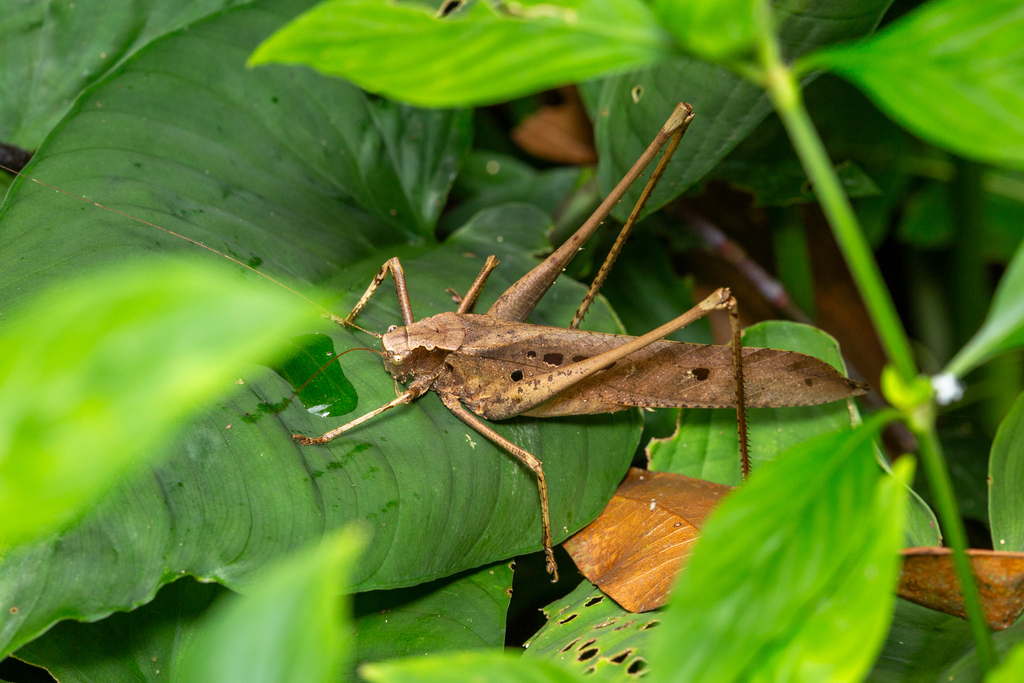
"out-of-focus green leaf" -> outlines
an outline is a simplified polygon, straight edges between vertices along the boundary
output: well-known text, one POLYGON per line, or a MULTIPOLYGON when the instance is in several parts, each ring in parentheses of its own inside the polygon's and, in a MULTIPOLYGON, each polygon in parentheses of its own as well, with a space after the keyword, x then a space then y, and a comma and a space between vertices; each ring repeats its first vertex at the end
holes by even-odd
POLYGON ((397 4, 382 0, 330 0, 310 10, 266 40, 250 57, 250 65, 274 62, 306 64, 328 74, 344 77, 372 92, 423 106, 464 106, 494 103, 559 85, 650 65, 670 51, 670 40, 642 0, 573 0, 557 4, 476 2, 443 18, 431 7, 414 3, 397 4))
POLYGON ((351 570, 368 535, 357 527, 350 527, 325 538, 318 547, 300 552, 268 570, 245 595, 221 603, 195 636, 192 647, 186 650, 172 680, 177 683, 335 683, 351 657, 352 629, 350 599, 341 595, 351 580, 351 570))
POLYGON ((755 17, 755 6, 759 0, 722 0, 714 2, 703 0, 656 0, 655 7, 663 24, 669 29, 687 52, 710 62, 726 62, 752 50, 758 33, 758 27, 755 17))
POLYGON ((800 62, 797 68, 804 72, 823 67, 849 79, 867 92, 889 115, 926 140, 970 158, 1019 167, 1024 166, 1024 52, 1019 48, 1024 41, 1024 6, 1017 0, 937 0, 927 3, 867 41, 814 53, 800 62))
POLYGON ((668 681, 799 680, 860 681, 869 668, 884 638, 891 615, 906 498, 899 483, 910 478, 912 466, 897 463, 897 477, 881 476, 872 452, 873 440, 889 416, 881 415, 854 429, 822 436, 795 446, 755 473, 746 484, 728 497, 705 523, 701 539, 675 587, 651 651, 652 681, 668 681))
POLYGON ((578 683, 578 678, 568 671, 546 662, 532 660, 498 651, 481 651, 469 653, 412 658, 365 665, 359 668, 359 675, 371 683, 479 683, 483 681, 490 683, 578 683))
POLYGON ((1024 552, 1024 393, 1015 402, 999 427, 990 453, 988 474, 989 490, 989 518, 994 549, 1001 551, 1024 552))
POLYGON ((573 592, 542 609, 548 621, 528 642, 522 657, 555 663, 562 667, 587 675, 594 674, 598 680, 629 680, 626 676, 636 676, 647 669, 647 646, 654 631, 661 623, 660 614, 632 614, 619 607, 615 602, 587 580, 583 580, 573 592))
POLYGON ((233 386, 240 364, 266 359, 281 346, 281 335, 296 330, 308 313, 301 302, 278 288, 253 289, 240 283, 234 275, 199 264, 153 262, 123 266, 49 288, 20 310, 5 312, 5 329, 0 341, 0 540, 9 545, 66 522, 132 464, 156 451, 190 411, 233 386))
POLYGON ((985 678, 985 683, 1019 683, 1021 676, 1021 672, 1024 671, 1024 642, 1020 642, 1013 647, 1000 663, 998 667, 992 671, 985 678))
POLYGON ((900 241, 920 249, 947 247, 954 237, 954 228, 950 202, 951 198, 948 187, 943 183, 932 182, 909 198, 904 205, 903 214, 896 235, 900 241))
POLYGON ((960 378, 968 372, 996 354, 1024 346, 1024 243, 1017 250, 1001 279, 995 293, 985 321, 980 329, 946 366, 944 372, 960 378))

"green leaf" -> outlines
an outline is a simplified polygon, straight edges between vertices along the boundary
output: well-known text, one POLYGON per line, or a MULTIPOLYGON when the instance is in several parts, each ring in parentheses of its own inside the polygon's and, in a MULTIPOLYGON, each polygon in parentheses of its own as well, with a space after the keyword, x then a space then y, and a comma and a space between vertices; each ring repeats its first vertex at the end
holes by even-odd
POLYGON ((971 0, 934 0, 896 22, 869 40, 808 55, 796 68, 803 72, 824 67, 856 83, 887 113, 921 138, 970 158, 1019 167, 1024 166, 1024 55, 1019 48, 1024 39, 1024 7, 1016 0, 991 0, 980 4, 971 0))
POLYGON ((791 448, 777 460, 756 471, 747 483, 725 500, 706 522, 701 539, 674 589, 663 622, 652 644, 651 665, 654 681, 730 680, 860 680, 869 668, 884 637, 892 613, 905 499, 898 482, 908 480, 912 468, 897 463, 897 477, 881 476, 872 454, 872 441, 890 415, 879 415, 854 430, 821 436, 791 448))
POLYGON ((349 527, 323 539, 319 546, 301 552, 266 570, 246 595, 227 600, 218 605, 194 638, 192 647, 186 650, 172 680, 176 683, 199 683, 214 680, 224 683, 334 683, 352 656, 351 615, 350 598, 342 596, 342 588, 350 584, 351 571, 368 534, 358 527, 349 527))
MULTIPOLYGON (((625 174, 663 125, 677 103, 687 101, 694 107, 695 117, 663 177, 646 206, 645 215, 652 213, 698 181, 747 136, 771 110, 771 104, 761 88, 720 66, 693 58, 673 57, 645 70, 608 77, 601 82, 598 95, 588 106, 594 121, 596 147, 599 155, 598 179, 603 192, 610 190, 625 174)), ((807 0, 796 4, 782 2, 776 17, 779 38, 788 60, 825 45, 862 36, 872 31, 892 0, 807 0)), ((639 197, 643 183, 636 183, 612 212, 618 220, 624 221, 639 197)))
POLYGON ((1024 552, 1024 472, 1024 394, 1021 393, 1000 425, 991 449, 988 472, 989 494, 989 519, 994 548, 1001 551, 1024 552))
POLYGON ((550 662, 588 676, 593 673, 599 681, 637 675, 647 669, 647 647, 655 628, 662 624, 658 614, 633 614, 625 611, 610 598, 588 581, 584 580, 570 594, 542 609, 548 621, 527 643, 523 658, 550 662))
MULTIPOLYGON (((271 2, 232 11, 155 42, 85 96, 40 151, 28 172, 54 185, 173 230, 287 282, 311 302, 303 329, 281 336, 283 345, 297 334, 328 335, 337 354, 378 341, 321 318, 322 306, 344 316, 386 259, 401 256, 417 316, 454 309, 448 287, 464 293, 491 252, 503 261, 484 290, 482 308, 534 264, 550 219, 533 207, 505 206, 488 211, 439 246, 430 234, 471 135, 471 118, 466 112, 422 111, 367 96, 348 84, 305 71, 273 67, 247 71, 241 64, 258 42, 306 6, 271 2)), ((185 573, 238 588, 268 563, 354 520, 369 523, 375 536, 352 574, 358 591, 414 585, 540 548, 540 513, 535 479, 529 471, 454 418, 433 395, 394 410, 324 447, 298 447, 293 433, 319 434, 394 398, 394 385, 375 354, 353 351, 338 362, 360 398, 355 414, 321 419, 295 400, 275 411, 297 388, 269 368, 248 364, 227 399, 206 404, 159 465, 126 478, 88 515, 58 538, 5 549, 0 595, 19 612, 0 611, 0 653, 12 651, 65 617, 91 620, 150 601, 160 586, 185 573)), ((169 234, 21 180, 0 210, 0 308, 5 314, 26 297, 50 284, 66 286, 77 273, 155 253, 201 254, 255 292, 276 289, 272 282, 169 234)), ((495 430, 545 461, 555 535, 561 539, 598 515, 627 468, 640 432, 640 414, 629 410, 616 415, 546 420, 517 419, 495 425, 495 430)), ((585 290, 567 279, 553 287, 532 320, 566 325, 585 290)), ((358 321, 378 332, 401 320, 390 286, 384 286, 358 321)), ((588 322, 615 330, 610 310, 602 304, 588 322)))
POLYGON ((36 295, 20 310, 6 312, 5 334, 0 341, 0 535, 7 545, 38 535, 70 520, 135 463, 155 454, 159 445, 178 429, 182 420, 204 402, 228 392, 242 363, 267 358, 281 347, 281 336, 298 328, 306 314, 302 305, 284 291, 254 291, 240 283, 235 276, 205 264, 152 261, 148 263, 128 264, 52 287, 36 295))
POLYGON ((497 651, 476 652, 413 658, 363 665, 359 670, 360 676, 371 683, 475 683, 479 681, 490 683, 579 683, 576 676, 556 666, 497 651))
MULTIPOLYGON (((943 671, 935 680, 940 681, 954 681, 958 683, 988 683, 992 680, 1020 680, 1020 669, 1016 669, 1006 679, 1007 673, 1001 666, 993 671, 988 677, 984 677, 978 663, 976 651, 972 649, 943 671)), ((1020 650, 1021 643, 1024 643, 1024 622, 1019 621, 1011 627, 993 634, 993 639, 996 651, 1003 663, 1008 662, 1008 656, 1019 660, 1019 656, 1015 651, 1020 650)))
MULTIPOLYGON (((202 621, 217 603, 231 592, 217 584, 201 584, 187 577, 163 587, 152 602, 128 613, 117 613, 92 624, 66 620, 19 650, 16 657, 47 669, 63 683, 84 683, 115 680, 121 683, 159 683, 172 675, 183 652, 189 648, 202 621)), ((500 647, 504 640, 504 624, 513 574, 506 562, 402 590, 374 591, 353 596, 352 602, 355 662, 362 662, 410 655, 485 647, 500 647)), ((354 670, 346 673, 354 681, 354 670)))
POLYGON ((997 354, 1024 346, 1024 243, 1019 247, 1002 277, 994 295, 985 321, 980 329, 946 366, 944 372, 959 378, 997 354))
POLYGON ((504 645, 506 617, 511 596, 513 572, 509 562, 501 562, 473 571, 409 588, 363 593, 355 596, 356 662, 374 662, 392 658, 485 648, 499 648, 504 645))
POLYGON ((210 15, 251 0, 112 0, 98 3, 86 2, 71 3, 5 2, 0 17, 0 42, 5 48, 0 74, 5 96, 0 99, 0 140, 28 149, 35 149, 69 109, 81 91, 110 72, 130 56, 161 35, 185 27, 210 15))
POLYGON ((1024 671, 1024 642, 1018 642, 1009 652, 1001 662, 997 668, 992 671, 985 678, 985 683, 1013 683, 1019 680, 1021 671, 1024 671))
POLYGON ((671 44, 645 3, 640 0, 571 0, 557 4, 476 2, 443 18, 430 6, 414 3, 395 4, 384 0, 328 0, 306 13, 266 40, 249 58, 250 65, 278 62, 308 65, 328 74, 344 77, 370 91, 422 106, 464 106, 489 104, 611 72, 619 72, 652 64, 667 53, 671 44))
POLYGON ((758 26, 755 17, 755 6, 761 0, 721 0, 717 2, 708 2, 700 0, 656 0, 655 7, 662 22, 672 33, 686 51, 701 59, 711 62, 726 63, 751 51, 758 35, 758 26))
POLYGON ((971 647, 972 641, 969 624, 965 620, 920 606, 898 598, 888 636, 871 672, 866 679, 872 683, 894 683, 916 681, 938 681, 939 673, 971 647))

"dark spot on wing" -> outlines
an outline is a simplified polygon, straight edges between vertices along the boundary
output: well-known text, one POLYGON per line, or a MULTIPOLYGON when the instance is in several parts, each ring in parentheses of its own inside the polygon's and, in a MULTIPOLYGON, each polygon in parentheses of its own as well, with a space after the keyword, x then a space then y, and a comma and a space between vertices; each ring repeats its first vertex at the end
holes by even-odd
POLYGON ((537 354, 536 353, 535 351, 527 351, 526 355, 528 359, 529 358, 535 358, 537 354))
POLYGON ((511 373, 510 377, 512 381, 517 382, 523 379, 524 375, 523 370, 516 370, 511 373))
POLYGON ((806 378, 805 377, 804 382, 806 386, 811 387, 813 386, 813 380, 810 378, 806 378))
POLYGON ((691 371, 691 374, 699 381, 704 381, 708 378, 710 374, 710 370, 707 368, 696 368, 691 371))
POLYGON ((575 362, 580 362, 589 358, 589 356, 579 355, 575 355, 577 356, 573 356, 572 360, 575 364, 575 362))
POLYGON ((544 355, 543 359, 545 363, 550 365, 557 366, 561 364, 563 360, 563 354, 559 353, 549 353, 544 355))

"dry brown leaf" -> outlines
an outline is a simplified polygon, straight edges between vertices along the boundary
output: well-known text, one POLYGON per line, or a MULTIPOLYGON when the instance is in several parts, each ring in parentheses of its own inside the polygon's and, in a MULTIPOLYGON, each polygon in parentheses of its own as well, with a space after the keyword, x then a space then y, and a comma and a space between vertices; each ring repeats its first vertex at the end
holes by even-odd
POLYGON ((678 571, 690 554, 700 526, 711 511, 733 487, 726 486, 675 474, 631 468, 626 478, 600 516, 584 529, 565 542, 564 546, 584 576, 629 612, 651 611, 664 604, 678 571))
POLYGON ((583 105, 574 87, 559 88, 564 101, 559 104, 542 106, 536 113, 525 118, 511 133, 512 140, 525 151, 538 158, 557 163, 583 165, 597 163, 598 157, 593 141, 593 130, 583 105))
MULTIPOLYGON (((900 579, 899 596, 926 607, 966 619, 962 595, 949 548, 925 547, 903 550, 905 560, 900 579)), ((991 628, 1001 630, 1013 624, 1024 608, 1024 553, 1004 552, 972 549, 968 551, 979 586, 985 616, 991 628)))

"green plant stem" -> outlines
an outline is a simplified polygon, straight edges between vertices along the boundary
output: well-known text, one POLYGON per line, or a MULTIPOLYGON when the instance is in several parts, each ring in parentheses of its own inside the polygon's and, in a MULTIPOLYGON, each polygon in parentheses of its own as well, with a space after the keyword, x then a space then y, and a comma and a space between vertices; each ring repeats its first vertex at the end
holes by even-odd
POLYGON ((874 322, 881 342, 889 359, 904 381, 910 381, 918 374, 908 339, 872 253, 821 141, 804 107, 797 83, 791 71, 783 65, 779 64, 768 70, 767 84, 771 98, 793 142, 795 148, 810 179, 870 316, 874 322))
MULTIPOLYGON (((761 31, 758 48, 762 71, 758 81, 767 91, 784 124, 827 218, 889 359, 902 381, 909 384, 918 374, 909 341, 867 241, 820 138, 804 106, 798 82, 792 70, 783 62, 772 24, 771 7, 767 1, 756 3, 761 31)), ((953 550, 954 564, 963 589, 964 601, 983 674, 992 669, 996 662, 994 644, 983 613, 979 594, 966 549, 966 534, 935 430, 935 411, 930 399, 924 404, 905 412, 912 429, 917 434, 927 476, 935 496, 939 516, 953 550)))
POLYGON ((948 471, 934 427, 934 415, 928 425, 917 425, 913 419, 909 425, 919 440, 919 452, 934 498, 941 523, 946 533, 947 542, 953 551, 952 555, 963 593, 965 609, 967 613, 976 647, 979 664, 984 674, 993 669, 998 662, 993 640, 984 615, 970 559, 966 553, 967 544, 966 533, 956 503, 948 471))

